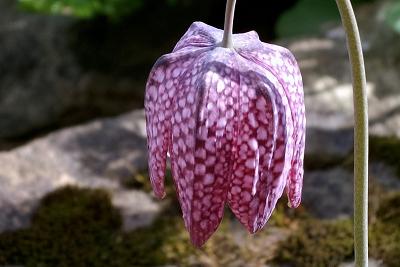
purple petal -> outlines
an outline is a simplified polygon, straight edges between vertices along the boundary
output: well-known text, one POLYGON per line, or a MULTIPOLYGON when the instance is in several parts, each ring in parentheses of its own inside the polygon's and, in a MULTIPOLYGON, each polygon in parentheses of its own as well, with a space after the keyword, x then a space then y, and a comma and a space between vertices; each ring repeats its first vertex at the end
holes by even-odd
POLYGON ((151 182, 154 192, 157 197, 161 198, 165 197, 164 179, 166 163, 166 155, 169 145, 170 145, 168 136, 170 128, 169 118, 171 114, 165 103, 170 102, 165 86, 166 74, 167 65, 160 61, 153 67, 146 86, 145 101, 146 127, 148 139, 149 172, 151 182))
POLYGON ((262 93, 257 82, 246 73, 241 73, 237 115, 239 123, 237 136, 235 142, 235 155, 232 176, 230 182, 230 189, 228 195, 229 206, 240 222, 251 232, 255 232, 253 223, 257 221, 259 207, 265 209, 260 205, 263 201, 259 199, 259 193, 260 187, 267 187, 265 176, 263 174, 268 172, 271 165, 272 154, 275 144, 274 135, 276 135, 277 113, 273 108, 273 104, 269 96, 262 93))
POLYGON ((199 100, 199 96, 202 74, 203 66, 199 55, 197 61, 192 63, 189 67, 184 69, 180 76, 179 83, 174 98, 173 105, 172 130, 171 134, 172 144, 170 153, 171 157, 171 164, 172 172, 178 195, 178 197, 181 207, 186 227, 190 233, 192 217, 192 209, 194 188, 193 187, 195 171, 195 141, 197 121, 196 120, 197 104, 199 100))
POLYGON ((194 22, 176 45, 172 52, 174 52, 191 49, 196 49, 204 47, 210 47, 216 45, 218 41, 222 39, 222 32, 218 29, 201 22, 194 22))
POLYGON ((287 181, 287 191, 290 204, 291 207, 297 207, 301 201, 301 194, 303 175, 303 166, 305 135, 305 122, 304 97, 302 80, 299 68, 295 59, 291 52, 285 48, 275 45, 259 42, 240 49, 239 53, 245 57, 273 73, 278 78, 284 89, 286 95, 289 101, 289 104, 292 115, 294 127, 292 136, 294 144, 293 151, 292 167, 289 173, 287 181))
POLYGON ((265 207, 263 211, 259 208, 259 216, 257 222, 257 226, 254 224, 254 230, 257 231, 263 227, 271 215, 277 201, 281 196, 285 187, 290 170, 292 166, 293 150, 294 143, 292 138, 293 134, 293 119, 290 110, 288 100, 279 82, 272 74, 266 71, 263 76, 260 76, 262 86, 259 88, 263 88, 270 96, 274 104, 278 121, 274 137, 275 145, 270 168, 268 172, 264 174, 264 180, 267 186, 260 186, 259 197, 262 201, 261 206, 265 203, 265 207))
POLYGON ((177 97, 177 105, 174 111, 175 117, 173 121, 173 156, 173 166, 175 180, 178 185, 178 191, 186 226, 189 231, 193 244, 201 247, 217 228, 221 221, 229 183, 229 177, 232 166, 232 157, 233 141, 235 133, 234 120, 234 106, 235 101, 232 96, 232 92, 237 92, 238 87, 236 73, 230 68, 226 67, 218 61, 228 62, 230 56, 224 51, 217 49, 205 57, 198 60, 204 68, 191 67, 191 74, 181 82, 185 84, 177 97), (189 141, 185 146, 183 140, 189 141))
POLYGON ((290 166, 291 152, 287 148, 288 138, 291 133, 292 121, 288 107, 287 99, 279 82, 272 74, 253 66, 254 70, 258 69, 262 74, 250 71, 241 73, 240 83, 239 112, 239 131, 236 145, 237 150, 228 198, 231 209, 241 222, 250 232, 254 233, 262 227, 271 215, 277 201, 282 194, 290 166))
POLYGON ((175 93, 179 83, 179 79, 180 71, 191 64, 196 58, 196 53, 183 52, 163 56, 156 62, 150 73, 146 86, 145 101, 146 127, 148 140, 149 174, 154 193, 159 198, 165 197, 164 179, 165 173, 167 152, 171 145, 171 112, 175 93))

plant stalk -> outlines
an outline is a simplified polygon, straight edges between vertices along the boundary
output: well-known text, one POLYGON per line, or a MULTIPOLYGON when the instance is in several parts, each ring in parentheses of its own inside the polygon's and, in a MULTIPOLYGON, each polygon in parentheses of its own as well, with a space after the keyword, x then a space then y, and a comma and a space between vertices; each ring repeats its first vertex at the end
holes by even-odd
POLYGON ((352 72, 353 88, 354 114, 355 123, 354 134, 354 237, 355 267, 368 267, 368 110, 366 86, 366 79, 363 55, 360 37, 356 20, 350 0, 336 0, 337 5, 341 16, 342 22, 347 38, 347 45, 352 72))
POLYGON ((222 39, 222 41, 221 46, 227 48, 233 48, 233 43, 232 36, 233 28, 234 14, 235 10, 236 0, 227 0, 225 16, 223 41, 222 39))

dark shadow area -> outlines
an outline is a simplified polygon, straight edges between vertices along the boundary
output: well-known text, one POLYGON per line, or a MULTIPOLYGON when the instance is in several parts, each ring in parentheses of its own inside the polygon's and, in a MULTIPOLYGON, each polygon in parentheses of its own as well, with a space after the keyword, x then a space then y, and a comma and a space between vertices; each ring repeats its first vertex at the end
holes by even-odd
MULTIPOLYGON (((180 38, 194 21, 201 21, 218 28, 223 29, 225 2, 208 0, 186 4, 169 5, 162 1, 150 0, 137 12, 130 16, 122 18, 117 21, 111 21, 105 17, 99 17, 93 20, 81 21, 74 24, 70 32, 70 43, 81 66, 91 71, 105 72, 109 75, 126 77, 127 76, 144 83, 152 65, 162 54, 169 53, 180 38)), ((267 41, 275 38, 274 27, 279 15, 294 4, 297 0, 292 0, 279 3, 272 4, 262 1, 256 1, 250 4, 238 2, 235 27, 235 32, 244 32, 252 30, 258 31, 262 40, 267 41)))
MULTIPOLYGON (((171 50, 193 21, 200 20, 222 29, 224 18, 225 2, 208 0, 202 1, 177 1, 175 5, 168 4, 164 1, 146 0, 144 6, 134 14, 114 20, 104 17, 98 17, 88 20, 80 20, 75 18, 26 13, 17 7, 14 1, 1 2, 0 37, 0 70, 2 74, 0 78, 0 149, 10 149, 34 138, 58 129, 87 121, 94 118, 117 115, 130 110, 143 107, 143 96, 148 73, 157 58, 171 50)), ((234 32, 257 30, 263 40, 270 40, 275 37, 274 28, 278 16, 296 2, 293 0, 275 4, 259 1, 249 4, 239 2, 234 32)))

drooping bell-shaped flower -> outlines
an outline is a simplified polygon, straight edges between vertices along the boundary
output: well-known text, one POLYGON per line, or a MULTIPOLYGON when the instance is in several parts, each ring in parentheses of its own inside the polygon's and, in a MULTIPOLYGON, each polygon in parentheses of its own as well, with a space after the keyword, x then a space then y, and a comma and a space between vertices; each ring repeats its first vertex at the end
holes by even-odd
POLYGON ((195 245, 200 246, 211 236, 218 226, 222 218, 225 204, 227 204, 241 223, 252 233, 262 228, 269 218, 277 202, 286 187, 290 206, 295 208, 300 204, 303 174, 303 160, 305 136, 305 114, 301 75, 294 56, 285 48, 261 42, 256 32, 232 35, 233 48, 225 48, 220 45, 223 38, 223 31, 196 21, 177 44, 172 53, 162 56, 152 69, 147 83, 145 101, 149 154, 149 167, 151 182, 156 196, 161 198, 165 195, 164 182, 167 154, 170 158, 172 173, 176 187, 186 226, 195 245))

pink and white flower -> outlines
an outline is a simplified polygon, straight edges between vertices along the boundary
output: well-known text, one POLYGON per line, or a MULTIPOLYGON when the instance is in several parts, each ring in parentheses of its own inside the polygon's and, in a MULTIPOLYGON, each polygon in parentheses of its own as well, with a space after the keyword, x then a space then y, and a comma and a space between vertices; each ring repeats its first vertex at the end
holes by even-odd
POLYGON ((172 173, 176 187, 186 227, 194 245, 201 246, 212 234, 221 222, 226 202, 241 223, 252 233, 262 228, 269 218, 277 202, 286 187, 290 206, 295 208, 300 204, 303 175, 303 161, 305 137, 305 114, 302 78, 294 56, 286 48, 261 42, 255 31, 233 35, 234 48, 223 48, 220 44, 223 37, 223 31, 199 22, 195 22, 176 45, 172 53, 162 56, 155 64, 149 76, 146 88, 145 105, 148 138, 150 179, 156 196, 160 198, 165 196, 164 183, 167 155, 170 157, 172 173))

